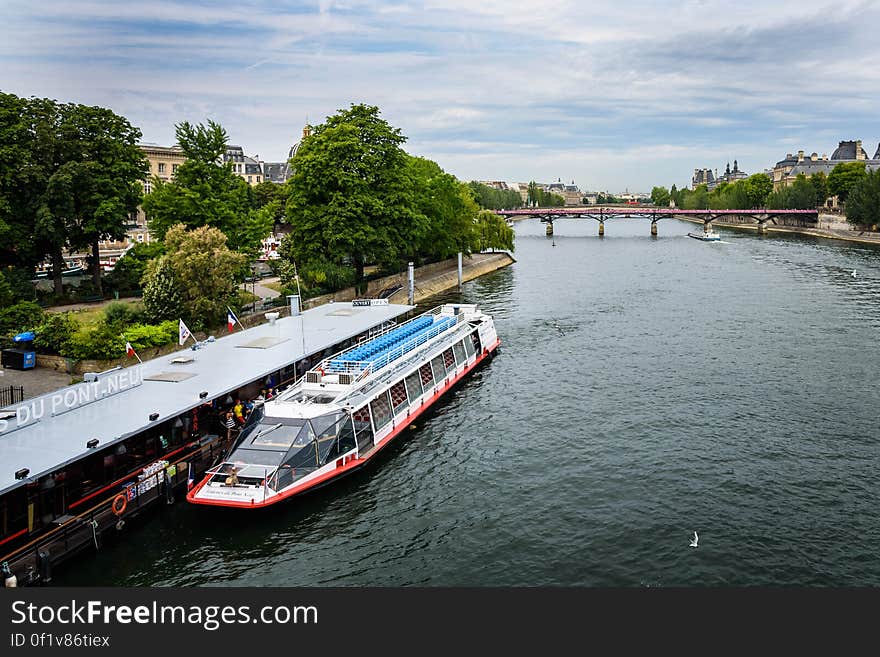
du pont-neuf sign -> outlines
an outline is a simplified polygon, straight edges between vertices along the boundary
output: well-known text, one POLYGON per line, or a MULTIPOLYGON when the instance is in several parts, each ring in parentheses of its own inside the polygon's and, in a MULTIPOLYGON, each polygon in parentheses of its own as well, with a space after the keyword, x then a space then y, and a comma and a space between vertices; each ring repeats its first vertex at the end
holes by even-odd
POLYGON ((92 375, 93 379, 28 400, 7 409, 0 410, 0 434, 16 430, 35 423, 46 417, 56 416, 143 384, 143 377, 140 365, 128 368, 121 368, 96 375, 92 375))

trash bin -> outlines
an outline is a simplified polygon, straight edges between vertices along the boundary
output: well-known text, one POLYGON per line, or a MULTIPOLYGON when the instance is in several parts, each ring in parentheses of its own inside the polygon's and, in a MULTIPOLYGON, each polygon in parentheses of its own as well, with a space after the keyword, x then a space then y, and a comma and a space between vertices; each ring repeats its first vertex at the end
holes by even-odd
POLYGON ((2 350, 0 357, 3 367, 9 367, 22 370, 34 368, 36 363, 35 352, 33 348, 34 333, 30 331, 29 332, 21 333, 13 337, 13 341, 17 347, 2 350))

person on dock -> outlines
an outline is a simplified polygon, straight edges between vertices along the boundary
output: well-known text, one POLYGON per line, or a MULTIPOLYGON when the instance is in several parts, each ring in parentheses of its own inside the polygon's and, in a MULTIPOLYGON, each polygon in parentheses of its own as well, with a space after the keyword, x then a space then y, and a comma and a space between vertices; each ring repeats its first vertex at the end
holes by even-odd
POLYGON ((233 416, 233 412, 231 410, 226 412, 224 424, 227 430, 227 440, 231 441, 232 437, 232 433, 236 426, 236 422, 233 416))

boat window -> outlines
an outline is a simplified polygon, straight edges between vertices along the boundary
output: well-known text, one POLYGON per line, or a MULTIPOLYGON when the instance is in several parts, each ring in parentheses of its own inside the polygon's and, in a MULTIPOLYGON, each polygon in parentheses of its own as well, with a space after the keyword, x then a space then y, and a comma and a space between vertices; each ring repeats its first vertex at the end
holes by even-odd
POLYGON ((473 331, 470 335, 472 342, 476 352, 481 352, 481 346, 480 339, 478 331, 473 331))
POLYGON ((300 470, 306 469, 306 472, 298 472, 298 476, 305 474, 315 468, 319 465, 317 443, 315 439, 315 435, 309 422, 305 422, 295 440, 284 459, 285 464, 295 469, 300 470))
POLYGON ((446 368, 447 372, 454 370, 455 366, 455 359, 452 348, 448 348, 442 355, 444 364, 446 368))
POLYGON ((358 445, 362 451, 372 444, 373 433, 370 421, 369 407, 365 406, 356 411, 352 414, 358 445))
POLYGON ((253 433, 253 437, 246 443, 251 448, 286 449, 293 447, 303 447, 309 440, 309 429, 305 420, 299 419, 289 420, 285 423, 275 422, 271 420, 259 425, 253 433))
POLYGON ((471 336, 467 336, 462 342, 464 346, 468 358, 472 357, 475 353, 475 349, 473 341, 471 336))
POLYGON ((458 342, 453 345, 453 350, 456 362, 460 364, 464 363, 467 359, 464 348, 462 342, 458 342))
POLYGON ((329 427, 323 432, 317 436, 319 456, 319 460, 323 464, 330 462, 339 456, 353 449, 355 445, 354 433, 351 418, 346 415, 339 414, 342 418, 339 422, 329 427))
POLYGON ((426 390, 433 386, 434 379, 430 364, 426 363, 419 368, 419 373, 423 389, 426 390))
POLYGON ((388 392, 386 391, 370 403, 371 410, 374 424, 376 430, 380 429, 388 423, 391 419, 391 407, 388 392))
POLYGON ((394 415, 396 415, 406 409, 408 405, 407 393, 404 382, 401 380, 392 386, 390 390, 391 401, 394 415))
POLYGON ((443 362, 442 356, 438 356, 431 360, 431 365, 435 381, 438 382, 442 381, 446 375, 446 371, 443 362))
POLYGON ((420 379, 419 372, 414 372, 405 378, 405 382, 407 393, 411 404, 422 394, 422 389, 420 379))

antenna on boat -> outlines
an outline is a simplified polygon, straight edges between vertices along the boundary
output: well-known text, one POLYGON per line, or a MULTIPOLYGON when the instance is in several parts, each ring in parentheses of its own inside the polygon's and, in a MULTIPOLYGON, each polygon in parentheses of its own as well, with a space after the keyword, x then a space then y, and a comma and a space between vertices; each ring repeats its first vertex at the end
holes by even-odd
POLYGON ((295 260, 292 260, 294 268, 295 280, 296 280, 298 297, 297 303, 298 307, 297 310, 300 317, 300 328, 302 345, 303 359, 306 355, 306 352, 304 330, 304 321, 302 317, 302 297, 299 278, 295 260))

